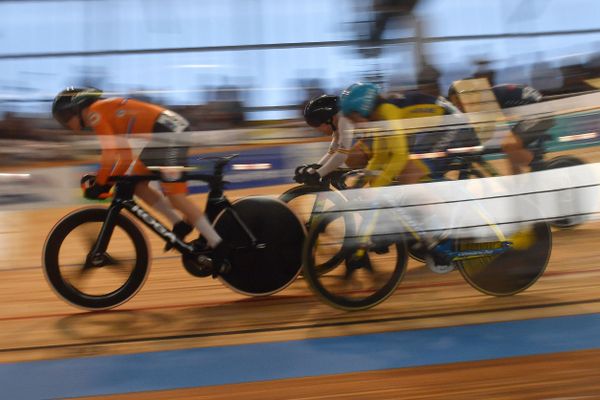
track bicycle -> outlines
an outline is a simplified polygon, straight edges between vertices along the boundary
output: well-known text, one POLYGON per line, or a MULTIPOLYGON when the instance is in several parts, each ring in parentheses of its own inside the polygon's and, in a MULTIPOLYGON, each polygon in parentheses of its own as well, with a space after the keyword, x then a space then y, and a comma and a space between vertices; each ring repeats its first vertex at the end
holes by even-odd
MULTIPOLYGON (((423 233, 415 231, 403 213, 402 208, 381 204, 375 209, 372 201, 359 200, 351 200, 341 209, 330 209, 323 212, 314 220, 304 245, 303 256, 303 276, 313 291, 328 304, 344 310, 360 310, 370 308, 382 302, 393 293, 405 274, 408 256, 407 243, 424 242, 423 233), (323 260, 333 259, 332 255, 336 255, 337 264, 325 272, 318 267, 323 260), (354 220, 353 229, 344 222, 350 218, 354 220), (381 223, 388 228, 379 229, 381 223)), ((488 295, 507 296, 517 294, 534 284, 544 272, 550 256, 552 244, 550 226, 545 222, 540 222, 536 219, 515 230, 503 232, 503 227, 490 222, 475 206, 464 205, 466 209, 481 216, 480 230, 475 237, 457 233, 458 228, 432 249, 425 248, 426 254, 437 260, 443 259, 448 265, 433 272, 446 273, 458 268, 466 281, 476 289, 488 295)), ((460 227, 460 221, 456 220, 454 226, 460 227)))
MULTIPOLYGON (((182 264, 189 273, 198 277, 210 276, 210 250, 183 241, 134 200, 134 187, 137 182, 162 179, 159 172, 146 176, 122 176, 110 178, 115 184, 115 192, 109 207, 90 207, 79 209, 62 218, 50 231, 43 250, 43 268, 49 284, 60 297, 72 305, 89 310, 100 310, 115 307, 129 300, 140 290, 148 275, 151 256, 148 241, 135 218, 164 241, 171 244, 181 255, 182 264)), ((305 227, 296 216, 283 202, 269 197, 251 196, 230 202, 224 194, 223 169, 234 156, 216 158, 213 174, 205 174, 194 168, 185 168, 184 180, 200 180, 208 183, 210 189, 207 200, 205 213, 223 239, 231 245, 232 252, 228 258, 232 269, 217 275, 221 281, 236 292, 251 296, 263 296, 275 293, 287 287, 300 273, 302 244, 305 237, 305 227)))

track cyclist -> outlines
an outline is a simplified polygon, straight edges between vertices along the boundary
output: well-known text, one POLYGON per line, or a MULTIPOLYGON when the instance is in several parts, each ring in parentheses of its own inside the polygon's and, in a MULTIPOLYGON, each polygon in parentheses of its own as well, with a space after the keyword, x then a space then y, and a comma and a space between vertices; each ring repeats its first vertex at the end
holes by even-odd
MULTIPOLYGON (((147 175, 151 173, 147 166, 177 167, 186 165, 188 148, 179 144, 182 132, 187 130, 189 123, 180 115, 157 105, 123 97, 102 98, 103 91, 95 88, 78 88, 70 87, 60 92, 55 98, 52 105, 52 113, 54 118, 65 127, 78 133, 89 127, 98 137, 102 148, 100 166, 95 177, 84 189, 84 197, 91 199, 103 199, 109 197, 112 185, 108 180, 111 175, 115 176, 131 174, 136 175, 147 175), (150 137, 150 141, 136 159, 128 139, 135 136, 142 138, 150 137)), ((166 197, 149 186, 149 181, 140 182, 135 188, 135 194, 173 223, 173 232, 182 239, 195 228, 202 234, 202 239, 198 243, 213 249, 211 272, 215 275, 228 269, 228 259, 229 248, 214 229, 202 211, 187 197, 188 191, 187 182, 176 179, 165 178, 161 182, 161 188, 166 197), (177 211, 184 215, 184 220, 177 211)), ((167 244, 166 251, 171 248, 167 244)))
MULTIPOLYGON (((534 158, 533 152, 527 149, 527 146, 539 139, 553 125, 552 119, 533 119, 519 122, 509 131, 507 131, 501 139, 501 149, 507 156, 512 174, 517 174, 522 173, 523 169, 530 165, 534 158)), ((495 85, 491 89, 501 109, 505 109, 520 106, 538 103, 542 100, 542 94, 537 90, 527 85, 509 84, 495 85)), ((461 101, 459 96, 461 92, 452 84, 449 89, 448 94, 448 100, 463 112, 467 111, 461 101)))
POLYGON ((310 165, 303 165, 298 167, 295 179, 298 183, 316 184, 325 176, 344 164, 347 160, 351 150, 353 139, 353 126, 351 122, 340 113, 338 105, 340 99, 336 96, 324 94, 311 99, 306 105, 303 112, 304 118, 307 124, 325 135, 332 136, 332 140, 327 153, 316 164, 310 165))
MULTIPOLYGON (((390 129, 384 134, 378 134, 373 137, 372 156, 366 167, 367 174, 372 175, 368 182, 371 187, 379 187, 388 186, 393 183, 411 184, 420 182, 428 178, 430 170, 426 163, 418 159, 410 159, 409 135, 403 131, 402 127, 394 125, 398 120, 446 115, 454 113, 453 107, 449 106, 446 102, 429 95, 417 93, 409 93, 386 98, 381 93, 379 86, 371 83, 358 82, 352 85, 342 92, 340 96, 340 108, 344 116, 357 124, 378 121, 388 121, 390 129)), ((424 216, 420 215, 409 219, 413 229, 420 231, 421 244, 433 248, 443 243, 444 234, 432 235, 427 233, 423 234, 425 225, 422 220, 424 216)), ((426 261, 442 268, 449 267, 446 260, 435 258, 437 254, 434 250, 432 259, 426 261)), ((423 193, 421 199, 423 203, 433 200, 431 194, 423 193)))
POLYGON ((371 152, 371 157, 366 167, 367 170, 379 170, 384 171, 372 180, 371 186, 386 186, 394 181, 400 183, 416 183, 427 178, 431 168, 422 160, 408 158, 413 150, 413 143, 417 148, 421 138, 428 132, 405 133, 401 127, 394 127, 394 121, 417 118, 441 116, 460 113, 457 109, 444 99, 421 93, 411 92, 403 94, 393 94, 386 97, 382 95, 378 85, 360 82, 352 85, 344 91, 340 97, 342 113, 355 124, 377 121, 389 121, 391 129, 389 134, 373 136, 371 152))

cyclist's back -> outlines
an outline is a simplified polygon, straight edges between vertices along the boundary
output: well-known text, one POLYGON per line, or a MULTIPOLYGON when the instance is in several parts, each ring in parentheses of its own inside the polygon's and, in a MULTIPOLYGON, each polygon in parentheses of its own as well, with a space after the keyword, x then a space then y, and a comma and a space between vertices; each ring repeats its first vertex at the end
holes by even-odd
POLYGON ((503 109, 537 103, 542 99, 541 93, 537 90, 527 85, 511 84, 504 84, 500 85, 492 86, 492 90, 501 109, 503 109))
POLYGON ((385 121, 388 126, 373 138, 372 151, 372 156, 367 165, 367 170, 377 170, 382 172, 378 177, 371 181, 372 186, 387 186, 398 177, 401 183, 415 183, 429 174, 429 169, 422 161, 409 159, 411 148, 408 134, 402 125, 401 120, 412 118, 440 116, 447 114, 448 110, 438 103, 435 97, 419 93, 394 94, 384 97, 379 94, 379 89, 374 85, 366 83, 357 83, 342 93, 342 110, 344 114, 355 122, 380 121, 385 121))
MULTIPOLYGON (((375 110, 381 119, 396 120, 442 116, 460 114, 459 110, 443 98, 416 92, 411 92, 400 95, 391 95, 375 110)), ((475 146, 480 144, 478 137, 472 129, 459 127, 455 128, 441 129, 432 121, 431 127, 425 127, 407 132, 408 148, 408 154, 417 154, 443 152, 451 145, 461 147, 475 146)), ((431 178, 441 177, 447 172, 448 160, 442 159, 425 159, 423 163, 429 168, 431 178)))
POLYGON ((409 92, 401 94, 393 94, 382 100, 376 107, 375 112, 381 119, 389 120, 428 117, 446 115, 453 113, 451 109, 437 98, 426 94, 415 92, 409 92))
POLYGON ((151 133, 155 124, 161 113, 166 112, 165 108, 152 104, 139 101, 134 99, 114 97, 114 98, 101 99, 91 104, 89 108, 90 112, 87 117, 90 125, 97 134, 118 134, 141 133, 151 133))

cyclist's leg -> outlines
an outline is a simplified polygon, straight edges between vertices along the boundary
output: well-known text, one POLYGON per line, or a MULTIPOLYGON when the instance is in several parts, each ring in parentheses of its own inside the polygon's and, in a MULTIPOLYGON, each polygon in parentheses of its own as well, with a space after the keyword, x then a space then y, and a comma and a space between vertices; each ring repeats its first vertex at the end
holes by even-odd
MULTIPOLYGON (((183 220, 181 216, 177 214, 164 196, 158 191, 149 186, 149 181, 143 181, 135 185, 135 195, 139 197, 150 206, 159 212, 168 219, 170 223, 175 224, 183 220)), ((146 166, 139 160, 135 162, 135 163, 132 169, 132 175, 147 175, 151 173, 146 166)))
MULTIPOLYGON (((161 188, 175 209, 179 210, 191 224, 203 237, 208 245, 212 250, 213 266, 214 270, 222 272, 230 268, 227 259, 230 252, 229 245, 223 241, 206 216, 198 206, 187 197, 188 193, 188 187, 186 181, 173 181, 171 182, 161 182, 161 188)), ((185 166, 187 163, 187 158, 188 148, 174 143, 170 142, 159 165, 172 166, 185 166)), ((170 133, 175 136, 175 132, 170 133)))
MULTIPOLYGON (((187 182, 176 180, 161 182, 161 187, 172 206, 183 214, 185 218, 202 236, 206 241, 209 247, 213 249, 213 265, 217 270, 226 264, 226 258, 228 251, 227 247, 200 208, 187 198, 188 191, 187 182)), ((186 129, 172 131, 170 126, 156 122, 153 128, 154 140, 159 140, 163 147, 149 147, 148 153, 152 158, 153 165, 170 167, 187 165, 187 160, 189 148, 183 144, 181 135, 186 129)))
POLYGON ((503 151, 507 156, 512 174, 517 174, 521 173, 523 169, 530 165, 533 159, 533 153, 525 147, 525 144, 522 138, 518 135, 511 131, 504 139, 501 145, 503 151))
POLYGON ((409 160, 403 170, 397 178, 397 183, 402 184, 412 184, 421 182, 425 178, 431 173, 428 167, 423 161, 419 160, 409 160))
MULTIPOLYGON (((160 191, 156 190, 149 186, 149 181, 143 181, 145 182, 140 182, 136 185, 134 193, 146 203, 165 217, 173 226, 172 230, 182 241, 194 228, 183 219, 174 209, 168 200, 160 191)), ((140 160, 136 160, 131 171, 133 175, 147 175, 151 173, 146 166, 140 160)), ((165 251, 172 249, 172 244, 168 243, 165 246, 165 251)))
POLYGON ((208 245, 212 250, 211 256, 212 260, 213 273, 226 271, 230 268, 228 259, 230 255, 231 251, 229 244, 224 242, 204 213, 187 196, 188 191, 186 182, 164 182, 162 187, 171 204, 177 209, 182 212, 206 241, 208 245))
MULTIPOLYGON (((422 205, 440 203, 442 199, 437 195, 435 191, 428 190, 428 186, 419 186, 417 190, 405 191, 399 189, 397 199, 404 221, 408 226, 407 228, 411 234, 417 241, 416 245, 410 251, 418 251, 417 259, 422 259, 428 249, 433 249, 442 242, 447 240, 451 228, 450 217, 438 206, 433 205, 429 207, 417 207, 403 208, 402 206, 407 204, 422 205)), ((428 166, 420 160, 412 160, 409 164, 398 177, 398 181, 406 184, 410 184, 422 182, 430 173, 428 166)), ((435 258, 435 264, 441 264, 443 260, 435 258)), ((434 251, 432 256, 437 256, 434 251)))

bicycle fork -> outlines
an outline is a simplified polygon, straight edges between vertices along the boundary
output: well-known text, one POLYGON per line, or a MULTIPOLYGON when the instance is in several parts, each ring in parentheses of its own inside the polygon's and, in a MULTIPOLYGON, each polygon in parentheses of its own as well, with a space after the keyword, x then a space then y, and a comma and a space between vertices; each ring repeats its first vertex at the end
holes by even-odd
POLYGON ((122 205, 116 205, 109 207, 107 216, 104 222, 94 245, 90 252, 88 254, 86 259, 85 268, 101 267, 111 260, 106 251, 116 225, 116 220, 122 208, 122 205))

